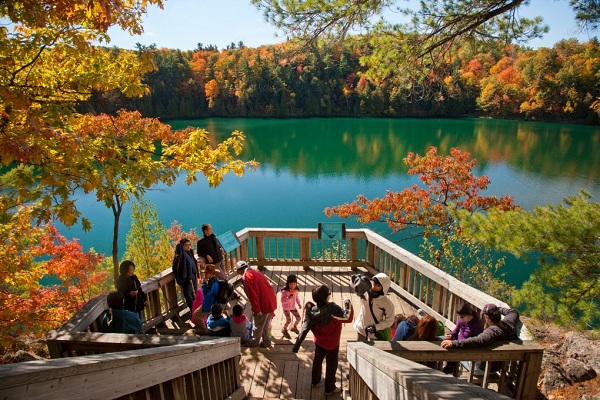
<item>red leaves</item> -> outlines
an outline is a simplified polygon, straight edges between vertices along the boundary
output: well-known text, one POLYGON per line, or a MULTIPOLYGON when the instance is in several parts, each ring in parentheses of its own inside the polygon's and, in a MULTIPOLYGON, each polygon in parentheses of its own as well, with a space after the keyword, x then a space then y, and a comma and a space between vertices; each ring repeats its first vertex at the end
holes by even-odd
POLYGON ((480 196, 479 192, 486 189, 490 182, 487 176, 475 177, 472 170, 477 164, 476 160, 471 159, 471 154, 452 147, 450 156, 445 157, 437 155, 437 148, 431 147, 424 156, 410 152, 403 161, 410 167, 408 174, 417 175, 425 187, 414 185, 399 192, 387 191, 384 197, 371 200, 360 194, 355 202, 324 209, 327 216, 337 215, 342 218, 357 217, 359 223, 384 222, 395 232, 416 227, 424 228, 421 234, 425 236, 436 235, 449 228, 453 223, 451 211, 462 209, 472 212, 482 211, 494 207, 507 211, 515 207, 511 198, 507 196, 501 198, 480 196))

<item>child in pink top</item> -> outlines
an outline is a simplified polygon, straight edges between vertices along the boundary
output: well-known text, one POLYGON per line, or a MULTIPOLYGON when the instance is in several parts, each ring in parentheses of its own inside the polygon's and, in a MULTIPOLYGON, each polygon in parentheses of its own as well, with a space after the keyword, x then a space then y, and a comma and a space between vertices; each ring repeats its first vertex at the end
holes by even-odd
POLYGON ((295 318, 294 324, 291 330, 296 333, 299 333, 298 326, 301 318, 296 306, 297 305, 301 308, 301 303, 299 297, 299 292, 297 286, 297 279, 295 275, 288 275, 286 282, 286 286, 280 291, 281 295, 281 302, 286 321, 282 329, 283 335, 287 334, 287 329, 292 321, 291 315, 293 314, 295 318))

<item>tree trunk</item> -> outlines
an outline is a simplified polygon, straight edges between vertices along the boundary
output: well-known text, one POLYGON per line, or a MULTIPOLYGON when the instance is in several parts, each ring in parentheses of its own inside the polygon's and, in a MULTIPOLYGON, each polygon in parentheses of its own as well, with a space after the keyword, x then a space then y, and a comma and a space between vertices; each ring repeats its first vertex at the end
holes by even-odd
POLYGON ((112 206, 113 213, 114 217, 113 238, 112 247, 112 256, 114 268, 114 278, 115 286, 119 276, 118 244, 119 230, 119 225, 120 217, 122 210, 122 205, 120 201, 116 195, 115 198, 115 202, 112 206))

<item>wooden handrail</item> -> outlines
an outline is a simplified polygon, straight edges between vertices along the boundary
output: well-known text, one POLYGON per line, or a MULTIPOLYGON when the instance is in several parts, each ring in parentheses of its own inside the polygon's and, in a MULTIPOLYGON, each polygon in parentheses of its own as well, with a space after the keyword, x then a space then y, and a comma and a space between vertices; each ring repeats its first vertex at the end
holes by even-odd
MULTIPOLYGON (((347 342, 347 357, 350 364, 350 392, 352 399, 361 400, 366 398, 385 399, 412 398, 420 399, 429 398, 454 400, 458 398, 473 399, 506 399, 506 396, 463 381, 410 360, 396 356, 364 342, 347 342)), ((410 342, 410 344, 418 344, 423 342, 410 342)))
POLYGON ((241 399, 245 398, 245 390, 240 386, 239 367, 240 341, 236 338, 222 338, 192 343, 180 344, 171 346, 128 351, 118 353, 66 358, 5 365, 0 365, 0 398, 7 399, 33 398, 38 399, 79 399, 94 398, 111 399, 126 396, 132 398, 175 399, 222 399, 226 398, 241 399))

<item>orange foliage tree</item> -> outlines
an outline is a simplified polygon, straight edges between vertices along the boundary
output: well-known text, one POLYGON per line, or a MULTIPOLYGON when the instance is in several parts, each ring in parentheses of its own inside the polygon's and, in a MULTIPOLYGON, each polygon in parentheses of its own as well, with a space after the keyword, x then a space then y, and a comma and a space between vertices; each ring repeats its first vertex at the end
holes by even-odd
POLYGON ((103 286, 109 273, 100 267, 103 256, 90 252, 84 252, 82 247, 76 240, 68 241, 50 224, 43 227, 32 226, 30 222, 32 209, 22 207, 14 213, 11 226, 3 223, 0 227, 0 240, 3 244, 0 248, 0 256, 3 260, 0 264, 0 351, 19 347, 18 338, 22 336, 43 337, 47 331, 56 328, 86 302, 103 290, 103 286), (44 285, 40 283, 44 278, 48 281, 44 285))
POLYGON ((455 211, 464 210, 473 213, 495 208, 502 210, 507 210, 515 208, 511 197, 482 196, 478 193, 486 188, 490 182, 487 176, 476 177, 473 173, 473 169, 477 164, 476 160, 471 159, 471 154, 452 147, 450 156, 440 156, 436 147, 430 147, 425 155, 421 156, 411 152, 403 161, 409 166, 409 175, 418 175, 425 188, 415 184, 399 192, 388 190, 384 197, 370 200, 361 195, 353 202, 325 209, 325 214, 329 216, 336 215, 343 218, 357 217, 359 223, 382 222, 387 223, 393 233, 404 232, 410 237, 436 238, 440 246, 435 256, 434 264, 439 267, 449 245, 447 238, 461 231, 455 219, 455 211))

